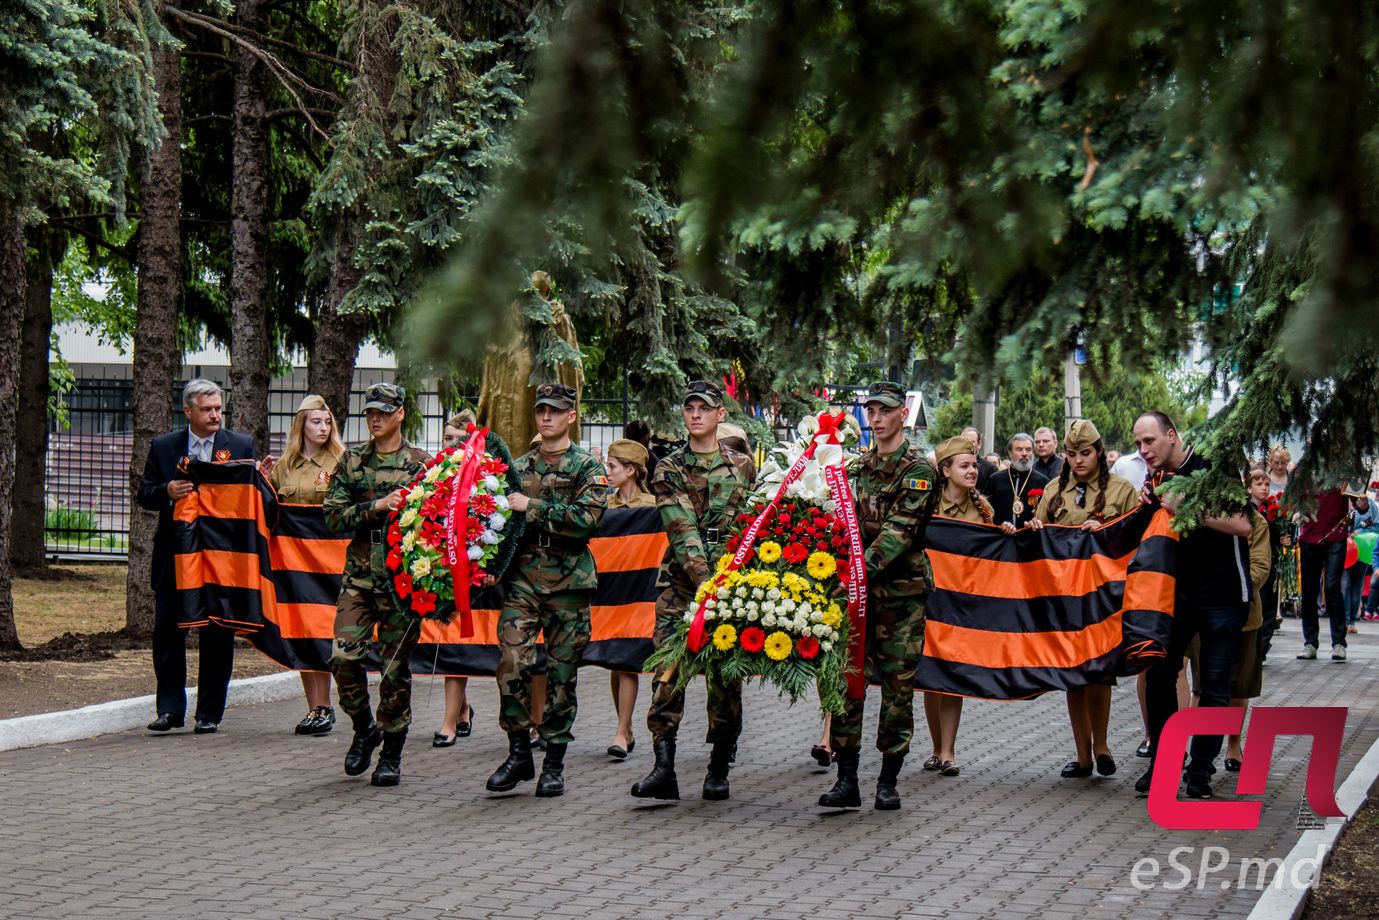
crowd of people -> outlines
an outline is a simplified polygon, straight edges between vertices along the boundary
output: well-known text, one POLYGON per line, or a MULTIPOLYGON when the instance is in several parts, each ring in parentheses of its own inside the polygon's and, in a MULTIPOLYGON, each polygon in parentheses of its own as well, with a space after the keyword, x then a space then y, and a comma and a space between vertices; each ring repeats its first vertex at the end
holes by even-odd
MULTIPOLYGON (((689 383, 682 404, 685 441, 653 451, 650 429, 638 421, 599 456, 570 440, 579 413, 576 390, 559 382, 536 388, 533 411, 537 435, 513 465, 523 487, 505 498, 526 523, 514 560, 503 578, 504 602, 497 626, 499 725, 508 737, 508 755, 486 782, 489 790, 502 793, 534 779, 538 797, 564 794, 564 755, 574 733, 578 663, 590 636, 590 599, 598 578, 588 546, 606 508, 658 507, 668 542, 657 585, 655 643, 666 642, 700 584, 713 573, 733 522, 748 507, 756 473, 747 434, 729 422, 721 388, 703 380, 689 383), (548 668, 536 670, 536 637, 543 635, 548 668), (539 776, 533 751, 544 753, 539 776)), ((924 453, 906 437, 904 388, 878 380, 863 397, 871 444, 850 472, 868 573, 867 672, 880 683, 878 809, 899 808, 898 776, 911 746, 916 669, 923 651, 925 599, 933 580, 925 550, 925 526, 933 514, 998 527, 1007 535, 1054 525, 1093 530, 1148 503, 1177 514, 1179 498, 1163 484, 1210 468, 1165 414, 1149 407, 1133 424, 1135 450, 1120 454, 1107 446, 1093 419, 1074 419, 1062 438, 1048 426, 1006 438, 1006 457, 981 452, 981 434, 971 427, 924 453)), ((1329 623, 1330 658, 1340 663, 1359 619, 1379 618, 1368 564, 1346 558, 1351 533, 1379 530, 1379 515, 1365 486, 1324 491, 1306 519, 1284 509, 1292 458, 1282 445, 1241 473, 1249 501, 1187 529, 1178 548, 1173 624, 1166 655, 1137 677, 1145 740, 1134 753, 1150 761, 1134 788, 1146 793, 1163 727, 1177 709, 1190 705, 1245 707, 1261 694, 1263 665, 1294 592, 1302 628, 1301 660, 1318 657, 1322 611, 1329 623), (1282 590, 1296 559, 1296 584, 1282 590)), ((284 501, 321 505, 331 528, 352 534, 338 603, 330 673, 302 673, 307 714, 294 728, 302 736, 329 733, 336 723, 330 683, 354 732, 343 770, 361 776, 378 756, 371 783, 396 786, 412 714, 409 658, 420 634, 411 613, 398 609, 383 566, 383 533, 403 491, 431 457, 403 438, 404 391, 384 382, 364 394, 369 440, 346 450, 337 421, 319 395, 301 401, 281 458, 265 457, 258 464, 284 501), (382 662, 377 705, 372 705, 364 661, 373 646, 382 662)), ((161 515, 152 554, 157 626, 153 650, 158 709, 151 731, 178 729, 185 724, 185 636, 178 626, 170 543, 174 506, 194 489, 188 463, 253 459, 251 440, 222 428, 222 393, 212 381, 192 380, 182 394, 189 427, 154 439, 138 494, 139 504, 161 515)), ((1114 775, 1118 765, 1107 741, 1113 679, 1066 693, 1072 756, 1059 772, 1064 779, 1114 775)), ((671 675, 656 671, 646 721, 655 759, 649 773, 629 790, 637 798, 677 799, 676 744, 686 696, 671 675)), ((863 705, 856 699, 829 721, 810 756, 837 769, 835 785, 818 800, 826 808, 858 808, 863 705)), ((701 795, 726 800, 742 722, 741 686, 710 678, 707 689, 709 759, 701 795)), ((223 715, 233 647, 228 629, 203 625, 195 733, 214 733, 223 715)), ((922 769, 960 776, 957 740, 964 700, 926 691, 923 706, 931 745, 922 769)), ((431 744, 447 748, 473 732, 476 716, 465 677, 446 677, 442 720, 431 744)), ((634 752, 638 675, 614 671, 609 686, 619 720, 606 754, 621 761, 634 752)), ((1188 797, 1208 798, 1223 738, 1198 735, 1183 769, 1188 797)), ((444 428, 445 447, 458 446, 474 429, 472 413, 460 412, 444 428)), ((1224 739, 1226 771, 1240 770, 1241 738, 1224 739)))

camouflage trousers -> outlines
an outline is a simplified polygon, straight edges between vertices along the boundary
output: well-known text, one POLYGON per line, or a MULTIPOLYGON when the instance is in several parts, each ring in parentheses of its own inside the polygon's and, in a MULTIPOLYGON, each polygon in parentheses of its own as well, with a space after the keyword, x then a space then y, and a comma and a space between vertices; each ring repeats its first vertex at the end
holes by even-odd
POLYGON ((341 709, 350 716, 356 729, 367 725, 370 715, 368 679, 365 661, 377 628, 377 640, 382 669, 376 722, 384 732, 406 731, 410 723, 412 678, 410 667, 411 656, 420 636, 420 621, 409 613, 398 610, 391 596, 345 587, 338 600, 330 667, 336 681, 341 709))
MULTIPOLYGON (((883 601, 868 608, 866 622, 865 674, 878 676, 881 684, 881 705, 876 746, 883 753, 904 755, 908 752, 912 735, 916 669, 922 654, 924 635, 924 600, 914 597, 883 601)), ((847 699, 845 712, 833 717, 831 725, 832 746, 835 751, 859 749, 861 745, 864 701, 847 699)))
MULTIPOLYGON (((706 739, 708 743, 735 742, 741 733, 742 725, 741 684, 726 685, 715 679, 706 678, 708 731, 706 739)), ((666 675, 664 667, 657 669, 653 677, 653 693, 646 723, 654 741, 675 741, 684 714, 685 690, 676 690, 674 675, 666 675)), ((674 634, 692 597, 678 595, 671 587, 658 597, 654 640, 658 648, 674 634)))
POLYGON ((498 621, 499 660, 496 675, 500 696, 499 724, 505 732, 529 730, 534 726, 531 711, 531 678, 535 671, 537 638, 543 636, 547 660, 546 699, 539 734, 546 742, 568 743, 573 739, 572 728, 577 712, 576 686, 579 663, 591 636, 590 611, 592 591, 565 591, 539 596, 527 580, 518 576, 508 584, 505 602, 498 621))

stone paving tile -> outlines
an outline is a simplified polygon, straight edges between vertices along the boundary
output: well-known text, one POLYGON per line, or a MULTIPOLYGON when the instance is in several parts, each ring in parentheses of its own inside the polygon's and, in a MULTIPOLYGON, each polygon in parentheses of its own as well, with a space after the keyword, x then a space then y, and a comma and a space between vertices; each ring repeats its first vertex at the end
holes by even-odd
MULTIPOLYGON (((1138 709, 1130 680, 1116 690, 1112 740, 1121 770, 1114 778, 1064 782, 1057 775, 1071 748, 1062 696, 1011 704, 968 702, 959 738, 960 778, 920 772, 923 740, 902 778, 902 811, 823 814, 812 804, 832 778, 806 757, 819 725, 810 706, 787 707, 769 689, 753 688, 746 693, 747 724, 726 804, 697 798, 706 758, 702 686, 693 687, 680 745, 681 803, 644 805, 626 794, 651 763, 650 740, 638 718, 638 750, 623 764, 605 758, 614 720, 602 671, 584 671, 579 736, 567 756, 568 794, 559 800, 535 800, 527 783, 513 796, 489 797, 482 783, 504 754, 493 681, 472 681, 477 733, 448 750, 428 746, 440 712, 440 682, 417 682, 415 739, 405 753, 403 786, 383 791, 340 772, 348 731, 316 739, 293 736, 299 701, 233 709, 217 736, 123 734, 0 755, 8 802, 0 823, 0 917, 409 918, 564 917, 994 917, 1243 917, 1258 895, 1254 890, 1220 889, 1218 879, 1234 879, 1241 857, 1281 857, 1296 840, 1308 741, 1280 740, 1260 828, 1250 832, 1167 832, 1153 824, 1131 786, 1140 771, 1138 709), (1204 846, 1229 847, 1232 868, 1200 889, 1134 888, 1130 869, 1144 856, 1165 863, 1174 847, 1194 847, 1193 868, 1204 846)), ((1344 705, 1350 708, 1341 778, 1379 736, 1379 637, 1359 636, 1346 664, 1294 661, 1297 621, 1289 621, 1265 672, 1265 705, 1344 705)), ((870 797, 880 757, 869 748, 863 758, 864 799, 870 797)), ((875 732, 875 693, 867 713, 867 731, 875 732)), ((1229 778, 1216 783, 1229 799, 1229 778)))

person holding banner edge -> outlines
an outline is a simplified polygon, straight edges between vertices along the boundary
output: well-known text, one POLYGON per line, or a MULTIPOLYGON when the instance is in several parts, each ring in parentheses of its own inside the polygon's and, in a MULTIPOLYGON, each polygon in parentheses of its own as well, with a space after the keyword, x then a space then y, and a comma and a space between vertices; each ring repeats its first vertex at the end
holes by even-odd
POLYGON ((364 411, 371 436, 369 441, 348 451, 332 478, 323 509, 328 527, 338 532, 355 531, 348 549, 335 622, 331 666, 336 681, 341 709, 351 717, 355 733, 343 764, 347 776, 365 773, 379 744, 384 747, 370 784, 377 786, 399 785, 401 755, 411 718, 411 655, 420 635, 420 621, 396 604, 385 563, 385 530, 390 516, 402 504, 402 491, 418 475, 431 456, 406 442, 402 434, 404 389, 391 383, 377 383, 366 389, 364 411), (376 720, 371 710, 365 661, 376 630, 382 669, 376 720))
MULTIPOLYGON (((1056 481, 1046 487, 1030 526, 1036 530, 1047 524, 1078 526, 1084 530, 1097 530, 1104 523, 1136 509, 1140 504, 1138 492, 1130 482, 1110 473, 1107 453, 1098 430, 1089 419, 1077 419, 1072 422, 1065 437, 1065 462, 1056 481)), ((1093 768, 1104 777, 1114 775, 1117 766, 1107 744, 1113 677, 1106 682, 1078 688, 1067 693, 1067 706, 1075 743, 1076 758, 1065 765, 1061 773, 1062 778, 1084 778, 1092 776, 1093 768)))
MULTIPOLYGON (((749 457, 719 444, 718 429, 727 416, 720 387, 708 380, 690 382, 682 406, 689 442, 658 462, 651 485, 669 541, 656 586, 664 589, 657 602, 655 641, 658 648, 672 636, 701 583, 709 579, 733 521, 747 507, 757 470, 749 457)), ((630 789, 633 797, 666 800, 680 799, 674 764, 677 732, 684 713, 685 691, 675 687, 675 674, 659 667, 653 677, 653 695, 646 721, 654 742, 655 763, 649 774, 630 789)), ((742 727, 741 685, 724 685, 707 678, 708 742, 713 746, 702 792, 704 799, 724 800, 729 797, 728 771, 742 727)))
MULTIPOLYGON (((897 780, 913 734, 913 704, 916 668, 923 648, 924 600, 932 581, 924 547, 924 530, 937 498, 937 476, 931 464, 904 438, 905 390, 891 381, 878 381, 868 388, 865 410, 874 442, 857 464, 851 478, 859 527, 865 552, 869 614, 865 620, 865 674, 880 677, 882 698, 876 745, 883 755, 873 806, 883 811, 900 808, 897 780)), ((861 806, 858 778, 865 694, 858 698, 848 697, 845 711, 831 719, 831 745, 838 766, 834 788, 819 797, 820 808, 856 808, 861 806)))

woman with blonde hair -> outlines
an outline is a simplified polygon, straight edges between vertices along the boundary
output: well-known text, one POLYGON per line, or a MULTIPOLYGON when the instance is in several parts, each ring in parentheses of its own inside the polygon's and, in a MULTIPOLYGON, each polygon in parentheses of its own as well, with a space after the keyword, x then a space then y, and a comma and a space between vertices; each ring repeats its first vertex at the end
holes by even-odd
MULTIPOLYGON (((1111 473, 1108 454, 1098 430, 1090 420, 1078 419, 1071 424, 1065 438, 1065 462, 1058 479, 1046 486, 1030 526, 1036 530, 1048 524, 1075 526, 1087 531, 1098 530, 1104 523, 1138 508, 1141 504, 1138 490, 1130 481, 1111 473)), ((1062 767, 1061 776, 1065 778, 1087 778, 1095 771, 1104 776, 1113 775, 1118 769, 1107 743, 1112 691, 1116 682, 1114 676, 1105 682, 1070 690, 1065 697, 1074 739, 1076 758, 1062 767)))
MULTIPOLYGON (((940 485, 936 514, 976 523, 993 524, 994 512, 990 504, 977 490, 979 465, 976 445, 969 439, 959 436, 942 441, 935 450, 935 464, 940 485)), ((963 697, 926 691, 924 705, 932 746, 932 756, 922 764, 925 770, 938 771, 945 776, 958 776, 960 771, 955 759, 955 745, 963 704, 963 697)))
MULTIPOLYGON (((329 489, 330 481, 345 450, 334 418, 322 396, 313 394, 304 398, 294 416, 282 456, 272 468, 268 478, 284 504, 322 505, 329 489)), ((316 735, 330 732, 336 719, 330 703, 330 672, 302 671, 300 675, 309 712, 296 726, 295 733, 301 735, 316 735)))
POLYGON ((1278 495, 1286 491, 1289 483, 1289 465, 1291 461, 1291 453, 1284 445, 1280 444, 1274 446, 1269 452, 1267 458, 1267 468, 1269 483, 1269 497, 1278 495))
MULTIPOLYGON (((627 439, 618 439, 607 448, 607 467, 610 486, 607 508, 611 510, 621 508, 655 507, 655 500, 648 490, 648 475, 649 453, 641 443, 627 439)), ((610 671, 610 686, 619 723, 612 742, 605 753, 619 760, 625 759, 635 746, 632 730, 632 718, 637 699, 639 675, 633 672, 610 671)))

